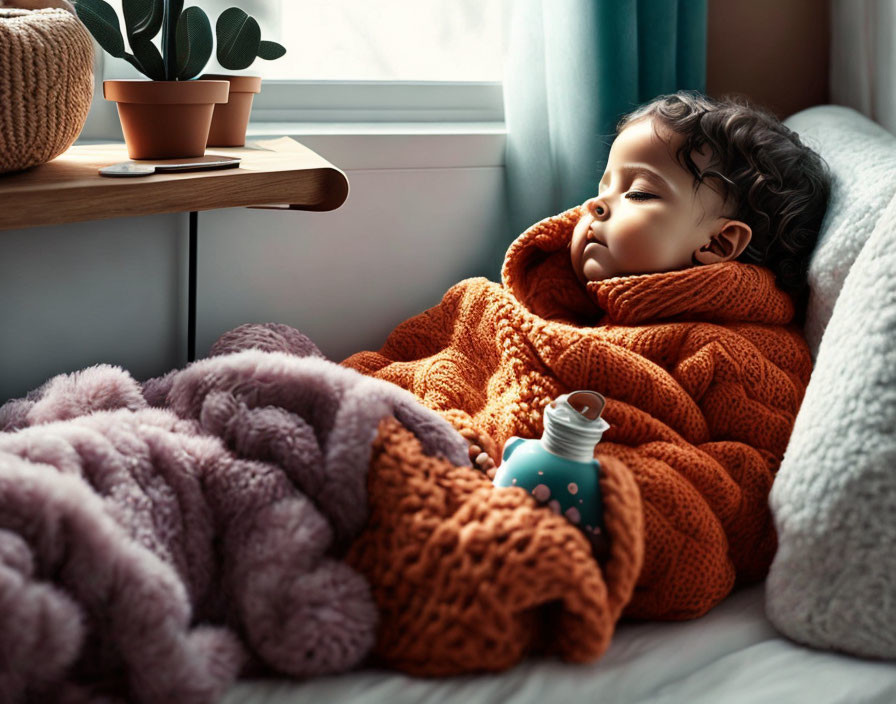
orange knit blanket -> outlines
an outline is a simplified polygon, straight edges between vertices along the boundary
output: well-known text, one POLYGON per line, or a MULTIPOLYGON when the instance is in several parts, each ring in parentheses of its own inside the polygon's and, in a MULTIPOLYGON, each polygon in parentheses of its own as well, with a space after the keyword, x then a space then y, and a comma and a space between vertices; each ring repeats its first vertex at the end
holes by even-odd
POLYGON ((478 442, 497 464, 508 436, 541 437, 544 406, 557 396, 578 389, 593 389, 608 398, 603 417, 611 424, 595 452, 605 471, 601 481, 613 557, 601 570, 577 530, 517 488, 495 489, 481 473, 437 460, 398 461, 383 438, 402 433, 400 428, 381 427, 368 478, 372 519, 349 557, 370 580, 383 619, 376 651, 386 662, 418 674, 443 674, 511 666, 529 651, 545 649, 571 660, 593 660, 605 650, 620 612, 634 618, 683 619, 698 617, 722 600, 738 581, 762 580, 777 546, 767 499, 811 371, 811 358, 799 329, 790 323, 794 306, 766 268, 732 262, 663 273, 620 277, 581 286, 570 267, 568 247, 579 207, 533 225, 511 245, 504 261, 501 285, 482 278, 465 279, 450 289, 439 304, 397 326, 378 352, 359 352, 341 364, 403 386, 478 442))

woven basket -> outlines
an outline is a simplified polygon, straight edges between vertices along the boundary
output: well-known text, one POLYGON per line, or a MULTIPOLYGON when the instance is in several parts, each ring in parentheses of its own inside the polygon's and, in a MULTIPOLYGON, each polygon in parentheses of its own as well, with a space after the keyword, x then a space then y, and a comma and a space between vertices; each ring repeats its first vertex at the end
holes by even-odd
POLYGON ((93 43, 87 30, 75 16, 61 9, 22 10, 18 9, 0 9, 0 173, 20 170, 49 161, 63 152, 75 141, 86 120, 93 93, 93 43))

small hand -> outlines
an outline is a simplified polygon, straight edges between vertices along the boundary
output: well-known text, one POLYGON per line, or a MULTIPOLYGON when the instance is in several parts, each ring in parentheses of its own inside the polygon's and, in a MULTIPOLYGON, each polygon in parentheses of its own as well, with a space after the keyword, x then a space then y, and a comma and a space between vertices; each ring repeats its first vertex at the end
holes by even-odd
POLYGON ((469 448, 469 455, 474 467, 485 473, 489 479, 494 479, 496 472, 496 467, 494 462, 488 454, 481 449, 478 445, 472 444, 469 448))
POLYGON ((476 431, 469 428, 463 428, 459 432, 469 444, 469 456, 473 467, 485 473, 489 479, 494 479, 497 469, 493 461, 487 453, 482 450, 476 431))

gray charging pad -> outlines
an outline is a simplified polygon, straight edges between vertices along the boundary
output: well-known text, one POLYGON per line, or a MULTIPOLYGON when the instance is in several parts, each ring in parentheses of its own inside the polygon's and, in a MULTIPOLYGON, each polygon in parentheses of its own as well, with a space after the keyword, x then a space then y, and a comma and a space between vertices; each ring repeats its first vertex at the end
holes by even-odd
POLYGON ((177 159, 153 161, 133 161, 123 162, 100 168, 99 172, 101 176, 116 177, 134 177, 145 176, 160 172, 171 172, 205 170, 231 168, 238 167, 241 158, 237 157, 210 155, 206 156, 187 159, 177 159))

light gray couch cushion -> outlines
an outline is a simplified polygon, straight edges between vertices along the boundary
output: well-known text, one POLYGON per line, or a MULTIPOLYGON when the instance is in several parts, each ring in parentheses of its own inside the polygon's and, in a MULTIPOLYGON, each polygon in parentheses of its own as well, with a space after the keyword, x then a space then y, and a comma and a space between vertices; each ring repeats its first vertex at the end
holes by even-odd
POLYGON ((896 137, 851 108, 828 105, 810 108, 788 118, 784 123, 798 133, 803 141, 821 155, 830 166, 834 182, 830 202, 822 227, 820 239, 809 265, 810 296, 805 326, 806 338, 814 359, 844 281, 861 249, 896 190, 896 137))
POLYGON ((825 140, 821 150, 835 171, 839 185, 820 250, 814 261, 815 334, 820 336, 816 364, 770 497, 780 544, 766 583, 766 611, 771 622, 788 637, 809 645, 869 657, 896 658, 896 324, 896 152, 896 139, 886 137, 865 118, 839 109, 823 108, 805 112, 798 121, 825 140), (852 146, 852 158, 826 147, 828 140, 839 140, 838 125, 852 146), (876 178, 866 179, 866 164, 876 178))

